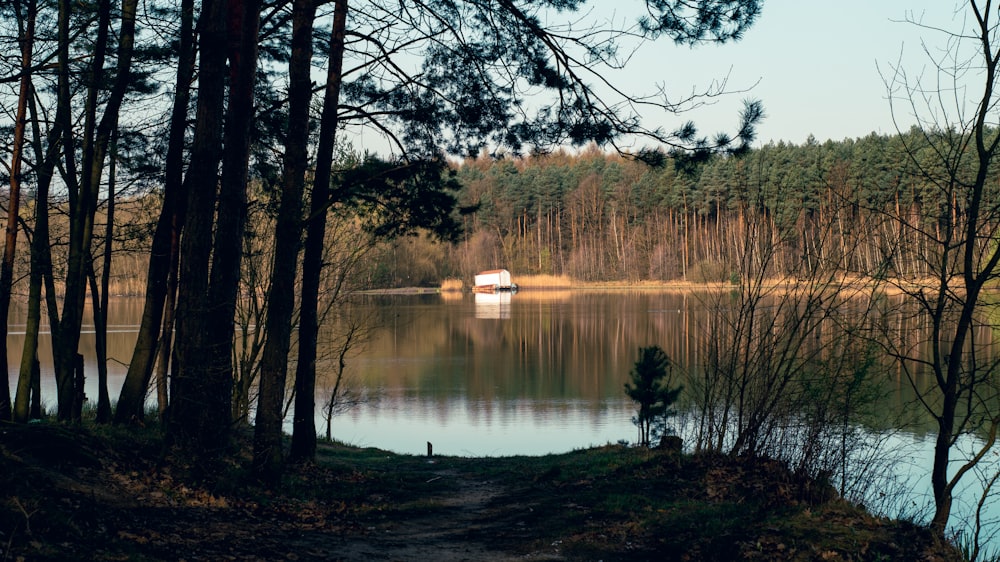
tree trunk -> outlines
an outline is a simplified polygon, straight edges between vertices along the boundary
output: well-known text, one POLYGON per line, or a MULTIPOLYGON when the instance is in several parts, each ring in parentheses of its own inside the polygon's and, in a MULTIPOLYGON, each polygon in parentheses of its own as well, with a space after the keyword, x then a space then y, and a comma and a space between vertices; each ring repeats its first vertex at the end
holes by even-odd
MULTIPOLYGON (((74 140, 72 134, 71 97, 69 79, 69 64, 70 8, 72 4, 69 0, 60 0, 58 20, 57 73, 58 74, 56 123, 61 133, 65 171, 70 213, 71 235, 70 261, 77 260, 68 266, 66 286, 66 295, 69 296, 71 290, 78 292, 79 281, 74 282, 68 281, 74 272, 74 265, 81 265, 77 254, 79 243, 79 220, 74 218, 79 216, 78 187, 75 183, 76 168, 74 140)), ((59 315, 51 312, 58 312, 58 307, 53 305, 54 296, 46 291, 56 380, 58 418, 63 421, 71 418, 74 393, 73 384, 73 357, 76 351, 76 342, 72 343, 71 349, 64 337, 59 315)))
POLYGON ((107 329, 110 275, 112 258, 112 246, 115 212, 115 177, 117 166, 117 131, 114 131, 111 142, 111 156, 109 168, 109 179, 106 226, 104 235, 105 243, 102 259, 102 268, 100 285, 98 285, 93 265, 93 257, 90 261, 89 271, 95 331, 95 343, 98 371, 98 401, 95 421, 102 424, 111 421, 111 405, 108 391, 107 348, 107 329))
MULTIPOLYGON (((266 320, 267 339, 263 350, 254 440, 254 462, 259 475, 265 482, 275 482, 280 475, 282 466, 282 416, 294 307, 296 268, 301 241, 304 181, 307 158, 309 109, 311 94, 312 33, 316 4, 311 0, 294 0, 292 11, 291 59, 289 65, 289 106, 288 129, 285 144, 284 172, 281 199, 275 226, 274 259, 268 297, 268 314, 266 320)), ((311 388, 308 399, 314 399, 311 388)))
MULTIPOLYGON (((122 5, 117 68, 115 81, 105 103, 105 111, 98 124, 96 115, 98 95, 104 76, 104 53, 108 41, 111 13, 110 0, 102 0, 98 5, 98 26, 85 111, 80 184, 75 186, 74 142, 68 127, 63 131, 70 213, 70 232, 68 261, 62 315, 57 328, 53 325, 53 336, 58 332, 60 343, 53 346, 58 396, 58 418, 64 420, 74 418, 73 401, 77 394, 75 372, 75 364, 80 335, 87 283, 86 268, 91 256, 91 246, 99 189, 110 139, 117 128, 119 113, 129 81, 134 40, 137 0, 125 0, 122 5)), ((63 0, 60 4, 59 104, 70 105, 68 53, 70 2, 63 0)))
POLYGON ((208 304, 209 271, 215 209, 218 190, 218 166, 221 158, 224 99, 226 72, 226 8, 224 0, 204 0, 199 21, 199 86, 194 134, 184 189, 188 197, 183 235, 181 239, 177 304, 176 342, 170 382, 170 405, 167 415, 167 431, 172 441, 197 456, 205 455, 210 457, 228 442, 228 425, 218 427, 207 409, 218 406, 220 397, 208 395, 214 391, 208 361, 211 351, 207 339, 209 309, 208 304))
MULTIPOLYGON (((115 423, 124 423, 142 418, 145 397, 153 370, 157 349, 165 346, 166 350, 159 354, 164 375, 169 356, 171 323, 164 322, 166 301, 171 290, 170 276, 176 278, 177 262, 186 196, 184 192, 183 174, 184 140, 194 65, 193 32, 194 0, 183 0, 181 7, 181 28, 179 34, 178 68, 165 164, 164 199, 154 234, 150 253, 143 313, 131 361, 119 397, 115 417, 115 423)), ((161 395, 161 409, 167 404, 161 395)))
MULTIPOLYGON (((84 111, 84 129, 81 149, 83 173, 78 181, 75 159, 75 142, 69 126, 64 129, 65 178, 68 184, 70 233, 62 315, 57 325, 51 321, 53 334, 58 333, 62 343, 53 346, 54 363, 58 394, 57 398, 58 418, 62 420, 76 419, 74 404, 78 393, 76 364, 87 284, 87 269, 90 265, 93 231, 100 175, 94 182, 93 168, 97 166, 95 136, 99 90, 104 76, 104 64, 109 32, 111 12, 110 0, 100 0, 97 4, 98 13, 96 36, 84 111)), ((69 35, 68 20, 71 8, 69 3, 60 1, 60 104, 71 104, 68 63, 68 47, 69 35)))
POLYGON ((964 460, 958 468, 950 466, 950 451, 958 434, 982 428, 972 426, 973 414, 961 412, 961 407, 982 399, 979 393, 993 384, 994 368, 989 366, 985 379, 977 372, 983 366, 976 363, 975 318, 982 306, 979 300, 983 287, 995 279, 1000 262, 1000 249, 993 247, 983 250, 982 240, 995 238, 996 230, 992 223, 996 218, 988 199, 987 182, 999 147, 988 121, 995 103, 995 83, 1000 53, 992 44, 991 30, 996 26, 989 19, 995 12, 980 12, 976 2, 971 2, 980 34, 976 36, 983 56, 983 90, 971 128, 976 153, 975 180, 970 184, 955 175, 953 162, 948 161, 950 200, 945 225, 945 239, 942 244, 941 268, 936 273, 941 281, 937 294, 938 307, 931 313, 934 325, 932 341, 936 379, 941 402, 931 479, 935 502, 935 512, 931 522, 932 529, 943 535, 950 517, 954 490, 964 475, 975 467, 992 448, 999 421, 995 413, 987 412, 987 428, 991 436, 971 458, 964 460), (952 325, 945 315, 946 303, 954 298, 954 289, 948 283, 953 270, 960 271, 964 296, 957 319, 952 325), (939 327, 953 325, 953 332, 949 333, 939 327), (956 248, 954 262, 949 258, 952 248, 956 248), (947 349, 947 354, 942 356, 940 349, 947 349), (959 199, 965 209, 959 207, 959 199), (941 342, 949 342, 946 348, 941 342))
POLYGON ((95 357, 97 362, 99 395, 95 422, 100 423, 107 423, 110 419, 110 402, 107 390, 107 318, 106 307, 93 265, 93 261, 89 261, 87 269, 87 277, 90 289, 95 335, 95 357))
POLYGON ((3 388, 0 392, 0 420, 10 420, 12 416, 11 396, 9 383, 7 342, 9 309, 13 279, 13 270, 17 238, 17 221, 19 215, 22 159, 22 153, 26 127, 26 117, 30 91, 30 75, 28 70, 31 66, 36 15, 36 6, 34 1, 28 1, 24 15, 23 34, 19 39, 21 47, 21 67, 23 74, 20 79, 14 130, 10 172, 10 191, 3 257, 0 267, 0 331, 0 365, 3 369, 4 375, 3 388))
MULTIPOLYGON (((44 252, 39 246, 48 247, 47 215, 48 211, 48 183, 43 174, 39 174, 39 182, 36 192, 35 232, 32 239, 30 263, 29 286, 24 346, 22 352, 13 416, 14 421, 22 423, 27 422, 31 416, 30 407, 33 391, 38 386, 33 384, 34 367, 37 363, 38 338, 41 319, 41 295, 43 279, 43 272, 45 268, 44 252)), ((40 171, 44 171, 44 165, 40 171)))
POLYGON ((200 83, 195 143, 187 178, 189 199, 181 250, 181 264, 178 290, 177 333, 169 426, 171 434, 185 448, 211 463, 228 443, 231 430, 232 346, 234 330, 233 320, 238 287, 242 240, 246 210, 246 186, 250 130, 253 119, 253 89, 256 71, 259 12, 259 1, 210 1, 203 3, 202 17, 200 83), (221 119, 227 54, 230 61, 228 103, 223 130, 221 119), (220 158, 223 164, 221 178, 215 173, 220 158), (212 220, 217 201, 217 221, 212 220))
POLYGON ((216 233, 213 250, 209 295, 211 309, 209 328, 211 352, 209 359, 213 375, 219 377, 212 382, 218 394, 213 394, 213 420, 219 424, 232 425, 232 390, 234 377, 232 348, 235 334, 236 299, 239 293, 243 241, 246 229, 248 168, 252 124, 254 120, 254 87, 257 69, 259 20, 261 1, 255 0, 242 2, 229 0, 228 26, 229 30, 229 89, 225 128, 216 233))
MULTIPOLYGON (((42 163, 36 168, 35 227, 31 242, 29 284, 25 338, 19 369, 19 376, 14 407, 14 421, 25 422, 30 418, 40 418, 40 387, 37 348, 41 317, 42 288, 44 283, 49 317, 52 324, 58 321, 58 315, 49 242, 49 220, 48 215, 49 191, 58 158, 63 125, 68 119, 61 114, 70 109, 61 103, 57 108, 57 115, 53 126, 48 132, 46 146, 42 146, 39 114, 29 95, 29 109, 33 126, 33 150, 36 160, 42 163)), ((52 336, 53 345, 59 344, 58 334, 53 329, 52 336)))
POLYGON ((297 370, 295 381, 296 396, 290 459, 297 462, 314 460, 316 451, 315 398, 318 327, 318 299, 326 223, 327 201, 330 195, 331 169, 338 121, 337 110, 339 104, 348 0, 337 0, 335 6, 326 84, 313 189, 303 259, 297 370))
POLYGON ((163 307, 163 315, 160 340, 157 347, 156 380, 158 413, 161 421, 165 421, 165 417, 169 404, 168 377, 175 320, 175 310, 177 297, 178 269, 177 257, 179 253, 180 235, 180 225, 174 225, 171 244, 171 258, 170 271, 167 278, 167 286, 166 297, 163 307))

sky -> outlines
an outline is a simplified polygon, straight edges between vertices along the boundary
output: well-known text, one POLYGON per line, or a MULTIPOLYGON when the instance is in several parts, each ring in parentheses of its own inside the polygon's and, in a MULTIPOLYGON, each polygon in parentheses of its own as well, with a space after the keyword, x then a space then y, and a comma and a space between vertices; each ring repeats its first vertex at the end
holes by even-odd
MULTIPOLYGON (((736 128, 737 114, 745 97, 762 100, 767 117, 758 130, 758 145, 782 140, 801 145, 811 133, 819 142, 862 137, 870 133, 895 134, 884 76, 891 76, 893 66, 900 62, 912 76, 933 66, 922 45, 937 53, 946 46, 947 35, 909 23, 905 19, 922 21, 926 25, 952 30, 961 29, 969 10, 964 3, 958 9, 952 0, 764 0, 761 16, 740 42, 687 48, 662 41, 641 52, 637 72, 629 75, 636 89, 648 88, 649 76, 660 73, 669 90, 684 94, 692 87, 729 76, 728 87, 732 90, 750 89, 688 114, 703 133, 736 128)), ((909 107, 897 104, 897 117, 904 130, 914 123, 909 107)))
MULTIPOLYGON (((603 73, 621 89, 635 95, 654 92, 659 85, 678 98, 711 86, 713 82, 725 79, 727 88, 732 93, 682 115, 645 114, 643 124, 672 132, 688 120, 694 121, 702 136, 712 137, 718 132, 734 133, 745 98, 761 100, 766 116, 759 128, 755 146, 782 141, 802 145, 811 134, 817 141, 855 139, 874 133, 889 135, 896 133, 884 76, 891 76, 893 67, 899 65, 912 75, 934 68, 923 46, 938 54, 947 43, 947 34, 911 23, 951 30, 961 30, 970 13, 967 3, 956 0, 763 0, 762 14, 741 40, 720 45, 680 46, 665 38, 642 45, 624 70, 603 73)), ((593 0, 585 16, 597 21, 634 22, 644 4, 641 0, 593 0)), ((388 145, 379 132, 359 131, 352 138, 355 149, 385 152, 388 145)), ((897 104, 896 120, 903 131, 915 122, 906 104, 897 104)), ((637 149, 649 142, 625 143, 625 149, 637 149)))

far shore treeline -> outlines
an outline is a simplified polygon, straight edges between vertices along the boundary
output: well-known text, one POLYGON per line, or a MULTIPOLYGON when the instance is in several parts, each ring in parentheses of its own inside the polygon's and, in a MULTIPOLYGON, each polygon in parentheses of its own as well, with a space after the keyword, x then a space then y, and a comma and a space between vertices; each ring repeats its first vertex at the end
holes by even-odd
MULTIPOLYGON (((938 206, 932 179, 920 172, 920 162, 911 155, 932 150, 919 131, 899 136, 876 135, 821 143, 810 137, 802 144, 770 143, 741 156, 715 155, 700 161, 651 166, 625 155, 590 148, 522 158, 494 158, 487 155, 453 163, 460 204, 477 210, 461 217, 462 233, 456 243, 440 242, 425 234, 386 241, 371 240, 370 258, 354 265, 354 289, 438 286, 445 279, 461 279, 468 288, 476 271, 505 267, 516 275, 552 275, 584 282, 688 281, 693 283, 736 282, 749 228, 767 227, 783 244, 771 261, 769 275, 781 278, 795 273, 800 258, 840 260, 844 273, 870 273, 890 258, 898 269, 916 280, 930 275, 920 238, 905 229, 888 230, 883 214, 904 212, 934 228, 927 206, 938 206)), ((143 295, 148 247, 160 200, 158 190, 153 188, 117 202, 111 275, 113 296, 143 295)), ((276 204, 265 190, 256 190, 244 249, 248 264, 273 245, 273 211, 276 204)), ((327 244, 353 246, 363 234, 347 223, 327 244)), ((25 294, 28 251, 23 252, 15 294, 25 294)), ((999 181, 994 169, 988 185, 996 194, 999 181)), ((65 227, 53 216, 53 233, 65 227)))

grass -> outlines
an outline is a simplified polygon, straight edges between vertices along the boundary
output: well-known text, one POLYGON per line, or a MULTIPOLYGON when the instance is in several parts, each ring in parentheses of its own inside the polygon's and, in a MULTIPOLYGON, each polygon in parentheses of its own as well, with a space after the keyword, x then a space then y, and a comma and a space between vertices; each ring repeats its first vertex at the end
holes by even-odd
POLYGON ((159 432, 148 429, 71 426, 46 422, 24 426, 0 425, 0 481, 9 497, 0 501, 0 548, 10 545, 0 559, 59 559, 76 552, 91 552, 95 559, 166 560, 184 555, 199 558, 282 558, 286 552, 322 560, 323 549, 336 547, 333 558, 353 559, 346 547, 354 541, 368 552, 386 552, 385 558, 409 558, 398 550, 400 535, 429 551, 449 552, 472 547, 508 557, 556 558, 570 560, 961 560, 961 553, 918 525, 876 517, 838 498, 827 485, 799 477, 776 461, 712 455, 692 456, 614 445, 555 455, 472 458, 415 456, 325 442, 320 443, 315 464, 290 467, 279 490, 260 489, 251 478, 248 439, 210 478, 192 476, 191 467, 168 448, 159 432), (253 540, 219 541, 235 533, 253 540))
POLYGON ((832 560, 902 559, 917 555, 920 549, 943 549, 953 561, 959 559, 953 549, 912 524, 879 519, 836 497, 831 488, 828 495, 815 493, 816 484, 791 475, 780 462, 713 456, 680 457, 632 447, 611 446, 542 457, 509 457, 487 463, 471 461, 470 470, 511 487, 519 497, 531 498, 531 519, 526 523, 550 536, 571 535, 562 545, 576 559, 611 559, 623 548, 636 558, 726 560, 731 559, 808 560, 821 553, 832 560))

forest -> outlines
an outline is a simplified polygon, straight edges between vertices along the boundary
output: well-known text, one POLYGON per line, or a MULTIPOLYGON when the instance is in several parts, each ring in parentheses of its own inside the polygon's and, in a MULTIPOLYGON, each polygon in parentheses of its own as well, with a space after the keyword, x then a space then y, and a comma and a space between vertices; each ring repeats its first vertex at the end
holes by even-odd
MULTIPOLYGON (((605 151, 593 146, 521 158, 482 156, 450 162, 454 197, 468 212, 456 217, 460 232, 454 240, 443 240, 431 230, 418 227, 403 237, 379 236, 363 228, 364 214, 348 215, 330 228, 325 244, 329 273, 353 290, 439 286, 444 279, 458 278, 468 285, 476 272, 502 265, 521 275, 564 276, 582 283, 688 281, 696 283, 736 283, 750 215, 764 217, 770 237, 784 241, 767 274, 776 279, 796 274, 800 259, 833 260, 844 275, 866 274, 891 258, 899 267, 898 275, 914 280, 935 274, 924 258, 927 241, 882 219, 887 212, 905 212, 933 227, 933 219, 924 207, 937 204, 933 181, 924 176, 907 151, 922 144, 929 160, 933 148, 915 129, 902 136, 879 135, 819 143, 810 137, 802 144, 770 143, 739 156, 712 155, 697 163, 650 165, 629 155, 605 151), (352 252, 363 251, 368 260, 351 259, 352 252)), ((116 197, 113 230, 107 231, 107 199, 100 199, 96 215, 95 247, 110 248, 109 289, 111 296, 144 295, 149 246, 162 196, 158 190, 130 188, 116 197)), ((257 187, 248 192, 249 225, 244 234, 241 295, 261 290, 273 243, 274 193, 257 187)), ((22 238, 14 267, 14 296, 26 298, 31 247, 22 238)), ((50 236, 62 246, 67 232, 62 210, 55 216, 50 236)), ((1000 185, 995 169, 990 170, 989 185, 1000 185)))
MULTIPOLYGON (((249 471, 264 486, 278 486, 287 466, 316 460, 316 352, 323 325, 338 317, 353 290, 438 284, 495 267, 586 282, 684 281, 727 285, 708 336, 714 343, 700 396, 705 448, 735 457, 758 455, 778 422, 797 417, 786 397, 804 398, 803 373, 822 379, 822 392, 841 401, 807 427, 848 426, 856 389, 871 373, 875 354, 903 373, 936 426, 931 482, 935 506, 930 528, 943 537, 952 516, 953 493, 967 475, 978 475, 999 431, 997 364, 992 354, 993 292, 1000 274, 1000 185, 994 160, 1000 148, 995 83, 999 55, 995 6, 971 0, 965 29, 951 31, 955 58, 932 60, 938 82, 899 70, 886 77, 893 102, 922 117, 908 130, 856 139, 758 144, 756 126, 766 117, 763 101, 746 99, 728 131, 706 133, 684 119, 691 108, 731 92, 709 89, 675 101, 656 83, 649 92, 625 91, 607 78, 643 46, 720 44, 739 41, 762 13, 759 0, 645 0, 635 20, 605 19, 584 0, 521 1, 265 0, 18 0, 0 4, 0 176, 6 229, 0 272, 0 328, 6 341, 12 299, 26 305, 25 345, 17 358, 0 345, 0 365, 13 365, 0 392, 0 421, 22 425, 51 413, 58 423, 80 423, 84 404, 80 340, 85 311, 95 318, 100 396, 93 397, 95 422, 135 428, 156 417, 172 452, 210 476, 227 463, 240 431, 251 432, 249 471), (103 340, 113 295, 143 298, 141 325, 122 388, 108 389, 103 340), (51 331, 56 398, 53 413, 40 408, 39 333, 51 331), (388 145, 384 153, 355 151, 352 138, 373 133, 388 145), (902 313, 922 328, 906 339, 886 319, 902 313), (674 128, 650 125, 656 115, 678 123, 674 128), (158 410, 146 410, 151 391, 157 395, 158 410), (291 410, 292 434, 282 430, 291 410)), ((343 346, 363 327, 347 324, 343 346)))
MULTIPOLYGON (((564 152, 515 160, 483 157, 455 164, 459 201, 477 210, 464 218, 461 241, 442 247, 408 239, 395 243, 377 262, 395 274, 387 278, 372 271, 371 282, 393 286, 433 285, 450 276, 469 281, 475 272, 501 265, 518 274, 564 275, 581 282, 631 282, 650 281, 737 282, 750 221, 757 221, 767 231, 757 235, 783 241, 766 274, 776 279, 798 274, 802 259, 834 264, 844 275, 867 274, 892 260, 896 276, 917 279, 935 275, 927 260, 927 240, 885 218, 887 213, 902 213, 924 223, 921 227, 934 228, 935 212, 942 204, 933 181, 922 173, 933 159, 934 145, 915 130, 900 136, 877 135, 819 143, 810 137, 802 144, 770 143, 739 156, 713 155, 700 162, 652 167, 626 155, 610 154, 591 147, 575 153, 564 152)), ((997 170, 990 168, 990 197, 997 196, 997 170)), ((972 168, 960 172, 971 179, 972 168)))

